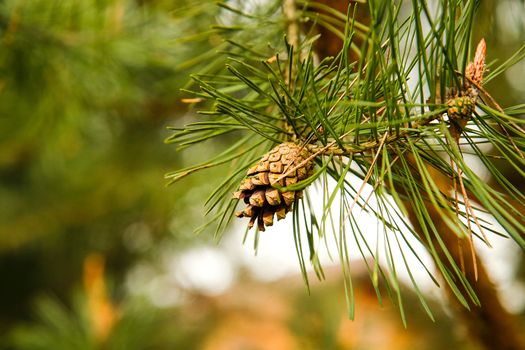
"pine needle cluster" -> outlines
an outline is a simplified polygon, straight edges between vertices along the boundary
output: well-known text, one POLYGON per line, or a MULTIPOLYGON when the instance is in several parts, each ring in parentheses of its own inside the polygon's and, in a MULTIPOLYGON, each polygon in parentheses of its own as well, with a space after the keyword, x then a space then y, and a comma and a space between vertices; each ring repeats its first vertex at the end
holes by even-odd
MULTIPOLYGON (((525 175, 525 132, 523 124, 524 104, 502 108, 483 86, 525 57, 525 46, 503 63, 491 62, 491 53, 473 39, 476 1, 442 1, 432 10, 425 2, 373 1, 353 6, 344 14, 315 2, 301 1, 283 1, 284 10, 279 2, 250 9, 219 3, 227 13, 228 24, 214 27, 214 32, 226 38, 212 68, 195 74, 189 92, 194 95, 190 102, 197 103, 201 120, 175 129, 168 142, 183 148, 227 134, 234 134, 236 142, 202 164, 170 173, 166 177, 172 182, 199 170, 226 164, 229 170, 206 201, 206 213, 213 216, 201 229, 215 223, 215 236, 220 237, 234 216, 239 199, 232 196, 249 169, 276 145, 289 141, 308 151, 316 165, 311 177, 280 190, 304 191, 304 198, 295 197, 293 205, 293 231, 300 265, 307 284, 305 260, 309 260, 320 279, 324 275, 318 257, 327 235, 334 235, 344 275, 350 314, 353 315, 353 296, 347 240, 354 237, 365 260, 368 253, 373 257, 373 263, 367 263, 372 281, 380 299, 379 282, 384 283, 404 316, 398 277, 399 268, 408 271, 423 307, 433 316, 412 274, 412 269, 425 269, 436 284, 438 280, 415 252, 414 242, 418 242, 426 248, 444 279, 460 302, 466 307, 479 301, 464 273, 463 262, 455 261, 449 253, 450 248, 432 219, 435 211, 462 242, 468 242, 462 256, 475 262, 474 239, 489 245, 491 234, 511 237, 521 248, 525 248, 525 217, 515 204, 525 202, 525 195, 501 172, 499 164, 504 163, 523 179, 525 175), (342 49, 335 57, 319 57, 314 47, 324 38, 315 34, 316 25, 327 28, 343 40, 342 49), (382 246, 372 247, 367 237, 371 233, 360 226, 357 208, 375 216, 379 222, 382 246), (474 158, 495 179, 496 187, 487 183, 466 158, 474 158), (354 14, 359 6, 369 12, 370 23, 360 23, 354 14), (409 254, 419 260, 420 267, 407 263, 409 254), (322 198, 313 198, 310 189, 316 186, 322 198), (314 201, 322 201, 322 211, 314 210, 314 201), (394 252, 402 254, 401 262, 394 262, 394 252), (287 3, 295 6, 292 12, 286 10, 287 3), (365 188, 372 188, 371 194, 365 196, 365 188), (379 264, 380 255, 388 264, 379 264)), ((261 238, 256 227, 255 241, 261 238)))

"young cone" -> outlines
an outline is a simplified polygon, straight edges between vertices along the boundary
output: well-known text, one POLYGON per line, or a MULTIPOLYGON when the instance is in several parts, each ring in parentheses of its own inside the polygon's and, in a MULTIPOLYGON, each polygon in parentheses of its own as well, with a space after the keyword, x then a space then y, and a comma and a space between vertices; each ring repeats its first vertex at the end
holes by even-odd
POLYGON ((312 175, 313 167, 313 161, 307 160, 310 155, 309 150, 290 142, 286 142, 277 146, 263 156, 257 164, 248 169, 246 178, 242 180, 238 191, 234 194, 235 198, 242 199, 247 205, 245 209, 236 213, 236 217, 250 217, 249 228, 253 227, 256 220, 259 231, 264 231, 266 226, 272 226, 275 213, 278 220, 283 219, 292 208, 295 199, 302 197, 302 191, 283 191, 277 188, 289 186, 307 178, 312 175))
POLYGON ((466 80, 460 92, 450 88, 447 92, 448 97, 447 102, 448 107, 447 114, 451 122, 450 133, 458 143, 461 133, 472 117, 478 96, 478 90, 476 86, 471 84, 481 85, 485 68, 486 43, 483 38, 478 44, 473 62, 469 63, 466 68, 465 73, 466 80))

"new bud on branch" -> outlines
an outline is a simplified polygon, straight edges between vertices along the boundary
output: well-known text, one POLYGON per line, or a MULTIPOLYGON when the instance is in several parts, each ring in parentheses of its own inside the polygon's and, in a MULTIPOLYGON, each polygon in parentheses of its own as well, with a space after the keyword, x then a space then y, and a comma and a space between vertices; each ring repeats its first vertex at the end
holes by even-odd
POLYGON ((293 191, 285 188, 311 176, 313 171, 313 163, 308 150, 294 143, 286 142, 277 146, 263 156, 257 164, 248 169, 247 176, 240 184, 239 191, 235 192, 234 197, 243 200, 247 207, 243 210, 236 213, 236 217, 250 217, 249 228, 253 227, 256 220, 259 231, 264 231, 266 226, 272 226, 275 213, 278 220, 285 218, 286 214, 291 211, 296 198, 301 198, 303 190, 293 191))
POLYGON ((459 136, 472 117, 475 110, 476 103, 479 93, 478 88, 482 83, 485 66, 486 44, 482 38, 478 44, 473 62, 470 62, 465 69, 465 81, 459 92, 454 89, 449 89, 447 93, 447 104, 448 108, 447 113, 450 119, 451 124, 450 129, 451 134, 458 143, 459 136))

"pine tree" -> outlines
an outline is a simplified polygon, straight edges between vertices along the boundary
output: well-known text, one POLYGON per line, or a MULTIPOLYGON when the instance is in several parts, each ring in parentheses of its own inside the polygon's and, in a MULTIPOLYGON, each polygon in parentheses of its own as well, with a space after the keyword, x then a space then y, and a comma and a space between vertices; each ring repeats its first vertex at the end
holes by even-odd
MULTIPOLYGON (((433 9, 425 2, 391 2, 381 1, 353 2, 341 11, 341 2, 286 0, 255 5, 238 2, 218 3, 227 14, 228 21, 214 27, 214 33, 225 38, 212 65, 194 75, 188 91, 194 95, 188 102, 196 103, 203 120, 175 129, 168 141, 182 148, 228 134, 235 134, 231 146, 200 164, 168 174, 167 178, 174 182, 196 171, 227 164, 229 170, 205 203, 212 219, 200 229, 216 224, 215 237, 220 237, 234 216, 239 199, 247 198, 251 208, 238 215, 264 219, 274 199, 284 200, 286 193, 302 191, 304 196, 295 196, 290 207, 299 262, 307 285, 306 256, 321 280, 324 273, 317 256, 324 237, 333 235, 338 245, 338 253, 344 275, 350 316, 353 316, 352 282, 346 240, 354 236, 363 251, 368 251, 375 260, 369 267, 371 280, 380 297, 378 285, 383 283, 398 306, 404 323, 403 302, 396 271, 403 269, 424 268, 435 283, 442 280, 472 334, 487 348, 515 349, 525 346, 524 340, 511 316, 503 308, 474 247, 475 240, 490 246, 491 235, 501 235, 512 238, 521 249, 525 248, 524 196, 516 184, 523 181, 525 134, 523 126, 523 104, 501 108, 485 85, 525 57, 525 45, 502 63, 494 63, 483 39, 474 41, 477 1, 438 1, 433 9), (265 161, 265 154, 275 147, 290 142, 306 152, 303 160, 279 172, 281 180, 313 161, 316 165, 311 175, 295 183, 267 182, 278 194, 269 198, 259 194, 257 186, 269 186, 252 168, 265 161), (366 230, 360 226, 354 208, 359 208, 374 215, 381 224, 384 245, 380 248, 368 245, 366 230), (405 256, 416 255, 411 244, 416 239, 432 256, 439 277, 427 266, 408 266, 405 256), (492 185, 482 179, 466 159, 466 155, 478 159, 493 179, 492 185), (317 213, 313 205, 312 190, 316 185, 322 195, 323 210, 317 213), (392 258, 394 249, 404 256, 400 267, 392 258), (513 182, 501 170, 501 163, 512 170, 513 182), (374 190, 369 197, 364 195, 367 184, 374 190), (383 253, 388 263, 385 267, 378 262, 383 253), (357 188, 352 176, 363 180, 357 188), (370 205, 370 196, 377 201, 377 206, 370 205), (232 197, 239 186, 243 192, 232 197)), ((432 312, 413 279, 422 306, 432 319, 432 312)), ((270 221, 269 217, 255 227, 255 242, 262 237, 259 233, 270 221)))

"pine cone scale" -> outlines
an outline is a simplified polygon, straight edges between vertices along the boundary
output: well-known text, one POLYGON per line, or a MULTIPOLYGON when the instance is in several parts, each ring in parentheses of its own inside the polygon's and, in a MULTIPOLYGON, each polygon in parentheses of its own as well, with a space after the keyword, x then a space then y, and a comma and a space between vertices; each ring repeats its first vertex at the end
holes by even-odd
POLYGON ((249 201, 251 205, 258 207, 263 207, 265 202, 265 194, 264 190, 257 190, 259 191, 255 191, 250 197, 249 201))
POLYGON ((278 190, 275 188, 271 188, 267 190, 266 189, 265 196, 268 203, 269 204, 273 206, 277 206, 277 205, 281 204, 281 197, 278 190))

